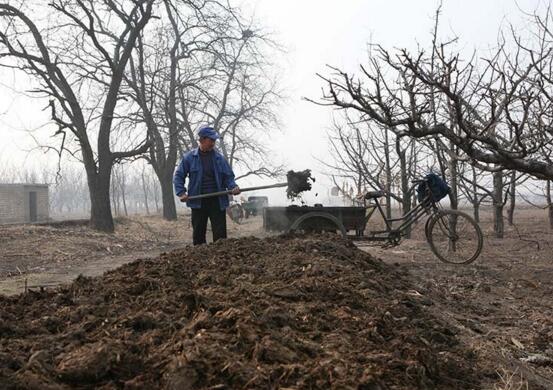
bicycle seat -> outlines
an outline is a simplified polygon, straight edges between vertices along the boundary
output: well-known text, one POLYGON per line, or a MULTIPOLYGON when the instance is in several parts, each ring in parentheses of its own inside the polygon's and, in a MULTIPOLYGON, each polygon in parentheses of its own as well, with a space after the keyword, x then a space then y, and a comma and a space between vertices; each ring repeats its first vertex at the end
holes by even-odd
POLYGON ((365 199, 376 199, 385 196, 385 192, 383 191, 370 191, 365 194, 365 199))

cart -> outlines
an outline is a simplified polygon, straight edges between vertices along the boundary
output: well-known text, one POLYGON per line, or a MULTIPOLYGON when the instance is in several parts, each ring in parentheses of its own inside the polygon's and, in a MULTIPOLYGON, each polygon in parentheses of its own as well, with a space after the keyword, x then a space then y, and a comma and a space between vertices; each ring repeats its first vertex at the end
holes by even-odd
POLYGON ((263 226, 266 231, 293 231, 338 232, 345 236, 353 235, 357 237, 363 236, 367 221, 366 211, 366 207, 327 207, 320 205, 313 206, 267 207, 263 209, 263 226), (354 232, 354 234, 349 234, 349 232, 354 232))
MULTIPOLYGON (((398 218, 386 218, 385 213, 378 199, 386 195, 381 191, 368 192, 361 198, 365 205, 357 207, 325 207, 321 205, 310 206, 265 207, 263 214, 263 226, 266 231, 295 232, 334 232, 339 233, 343 236, 358 241, 382 242, 387 247, 398 245, 403 237, 405 237, 411 226, 426 216, 425 235, 431 250, 441 261, 457 264, 467 264, 472 262, 480 255, 483 245, 483 236, 480 228, 471 216, 458 210, 444 209, 434 199, 432 191, 428 188, 424 197, 416 206, 398 218), (385 229, 365 232, 366 225, 377 209, 385 224, 385 229)), ((427 183, 427 179, 413 181, 414 185, 411 190, 417 185, 427 183)))

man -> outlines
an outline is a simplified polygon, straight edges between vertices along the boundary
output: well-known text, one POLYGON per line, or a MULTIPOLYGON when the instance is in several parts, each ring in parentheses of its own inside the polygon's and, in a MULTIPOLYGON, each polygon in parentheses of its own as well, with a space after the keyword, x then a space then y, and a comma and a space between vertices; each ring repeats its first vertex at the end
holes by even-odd
POLYGON ((211 126, 204 126, 198 131, 199 141, 199 147, 184 154, 173 178, 175 192, 182 202, 187 202, 187 206, 192 209, 193 245, 206 244, 207 219, 210 219, 213 236, 213 242, 227 237, 226 218, 225 210, 229 205, 228 195, 189 200, 187 199, 191 196, 227 190, 231 190, 233 195, 239 194, 240 190, 234 180, 235 176, 230 166, 221 153, 214 149, 216 141, 220 136, 211 126), (185 180, 188 175, 188 192, 185 186, 185 180))

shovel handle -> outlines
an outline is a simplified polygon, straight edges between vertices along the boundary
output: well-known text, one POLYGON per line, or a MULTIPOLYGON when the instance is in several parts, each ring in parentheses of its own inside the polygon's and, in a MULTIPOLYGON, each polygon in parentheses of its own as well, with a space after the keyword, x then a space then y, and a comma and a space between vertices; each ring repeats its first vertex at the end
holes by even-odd
MULTIPOLYGON (((224 190, 226 191, 222 191, 192 196, 188 197, 188 200, 192 200, 205 198, 218 196, 230 194, 232 193, 232 190, 224 190)), ((263 189, 283 187, 288 186, 288 183, 276 183, 278 184, 267 185, 252 187, 248 187, 240 189, 241 192, 245 192, 250 191, 263 189)))

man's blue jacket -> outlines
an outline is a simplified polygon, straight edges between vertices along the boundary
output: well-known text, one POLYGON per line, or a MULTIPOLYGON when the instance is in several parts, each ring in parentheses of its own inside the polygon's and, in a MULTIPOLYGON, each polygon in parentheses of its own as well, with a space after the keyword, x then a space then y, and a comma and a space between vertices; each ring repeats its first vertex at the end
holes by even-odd
MULTIPOLYGON (((179 196, 186 193, 190 196, 199 195, 201 192, 202 174, 203 175, 201 160, 199 153, 199 147, 184 154, 178 167, 174 175, 173 182, 176 195, 179 196), (188 175, 189 179, 188 186, 188 192, 185 186, 185 180, 188 175)), ((235 176, 230 166, 222 154, 215 150, 213 154, 214 162, 214 171, 217 188, 217 191, 229 190, 236 187, 235 176)), ((229 205, 228 195, 219 196, 219 202, 222 211, 229 205)), ((201 199, 195 200, 187 201, 187 206, 191 208, 201 208, 201 199)))

